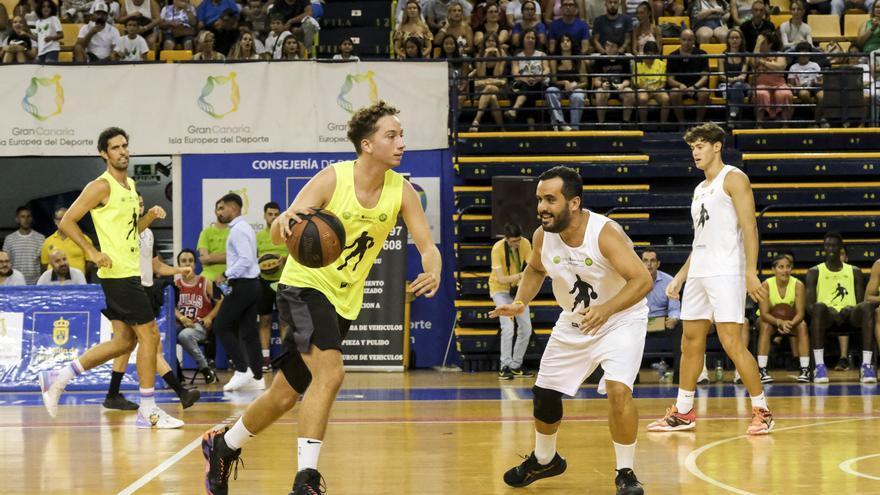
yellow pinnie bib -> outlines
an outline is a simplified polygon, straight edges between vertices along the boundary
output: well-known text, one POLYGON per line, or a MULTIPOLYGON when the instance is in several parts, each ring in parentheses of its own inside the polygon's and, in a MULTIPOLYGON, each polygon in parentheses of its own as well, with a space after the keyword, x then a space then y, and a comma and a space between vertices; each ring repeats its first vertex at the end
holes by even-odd
POLYGON ((138 217, 139 203, 134 181, 130 177, 126 178, 128 188, 121 186, 109 172, 104 172, 98 179, 105 179, 110 187, 110 194, 106 204, 91 210, 92 219, 95 226, 102 252, 110 257, 113 265, 109 268, 103 267, 98 269, 98 276, 102 278, 111 279, 134 277, 140 277, 138 217))

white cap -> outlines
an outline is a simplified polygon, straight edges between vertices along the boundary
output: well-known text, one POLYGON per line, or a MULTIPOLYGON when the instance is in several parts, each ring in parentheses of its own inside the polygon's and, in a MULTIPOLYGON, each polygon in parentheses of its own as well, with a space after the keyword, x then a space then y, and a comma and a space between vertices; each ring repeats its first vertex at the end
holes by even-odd
POLYGON ((103 12, 108 13, 109 11, 107 4, 103 2, 96 2, 93 8, 93 12, 103 12))

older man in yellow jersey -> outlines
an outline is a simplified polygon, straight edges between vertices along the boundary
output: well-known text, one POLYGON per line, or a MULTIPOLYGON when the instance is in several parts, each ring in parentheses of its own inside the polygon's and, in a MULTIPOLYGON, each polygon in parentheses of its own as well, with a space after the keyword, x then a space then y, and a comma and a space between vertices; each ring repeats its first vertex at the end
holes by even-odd
POLYGON ((280 317, 291 327, 284 340, 284 352, 274 363, 283 372, 275 377, 270 388, 253 403, 232 427, 224 431, 210 430, 203 436, 202 449, 207 461, 206 490, 210 495, 227 493, 229 475, 245 443, 269 426, 294 406, 308 388, 298 418, 298 469, 291 494, 300 495, 323 493, 322 478, 316 467, 331 408, 344 376, 341 344, 352 321, 357 318, 361 307, 365 280, 388 235, 401 214, 420 253, 424 272, 412 282, 411 289, 416 296, 432 297, 439 288, 442 257, 433 242, 419 199, 412 186, 393 170, 400 164, 404 149, 403 130, 395 108, 382 101, 355 112, 348 124, 348 136, 357 151, 357 160, 337 163, 321 171, 305 185, 288 209, 272 224, 272 242, 281 243, 288 237, 290 221, 301 222, 299 215, 312 207, 325 209, 337 215, 344 226, 347 240, 367 235, 372 241, 358 264, 345 263, 345 251, 335 263, 322 268, 307 268, 289 256, 278 287, 277 303, 280 317))

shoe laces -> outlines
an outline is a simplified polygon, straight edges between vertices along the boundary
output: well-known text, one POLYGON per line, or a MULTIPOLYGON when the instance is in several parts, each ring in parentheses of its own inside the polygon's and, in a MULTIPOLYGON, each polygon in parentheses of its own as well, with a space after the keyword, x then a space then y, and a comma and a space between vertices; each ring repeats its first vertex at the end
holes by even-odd
MULTIPOLYGON (((317 492, 313 486, 313 482, 315 477, 311 477, 303 482, 300 488, 305 488, 308 495, 320 495, 326 493, 326 486, 325 481, 323 477, 320 473, 317 473, 317 492)), ((293 493, 297 493, 296 489, 293 493)))
POLYGON ((752 423, 755 424, 761 423, 765 423, 769 422, 769 418, 773 416, 772 415, 769 410, 757 407, 753 407, 753 418, 752 423))
POLYGON ((237 474, 239 462, 244 469, 244 462, 240 455, 236 455, 232 459, 225 459, 220 456, 219 465, 220 476, 224 485, 228 480, 231 473, 234 480, 237 480, 237 474))

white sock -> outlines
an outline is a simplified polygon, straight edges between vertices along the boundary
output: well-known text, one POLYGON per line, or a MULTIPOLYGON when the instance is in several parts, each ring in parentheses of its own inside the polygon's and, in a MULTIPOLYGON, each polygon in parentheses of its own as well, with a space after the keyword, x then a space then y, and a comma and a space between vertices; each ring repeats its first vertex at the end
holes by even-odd
POLYGON ((61 384, 65 386, 70 380, 77 376, 81 375, 84 371, 82 366, 78 359, 74 359, 76 360, 71 361, 68 366, 65 366, 58 371, 57 379, 61 384))
POLYGON ((809 367, 810 359, 809 357, 799 357, 800 367, 803 368, 807 368, 809 367))
POLYGON ((242 418, 239 418, 233 426, 225 433, 224 438, 226 443, 232 450, 236 450, 244 446, 254 435, 244 426, 242 418))
POLYGON ((320 440, 308 438, 298 438, 298 453, 297 458, 298 472, 309 468, 313 469, 317 469, 319 455, 323 442, 320 440))
POLYGON ((156 407, 155 398, 155 392, 154 388, 139 388, 140 396, 140 408, 146 411, 150 411, 156 407))
POLYGON ((262 355, 265 359, 266 358, 270 357, 270 350, 268 349, 263 349, 262 351, 262 355))
POLYGON ((766 368, 768 364, 768 356, 764 355, 758 355, 757 357, 757 361, 759 368, 766 368))
POLYGON ((753 408, 756 407, 761 408, 767 410, 769 409, 767 403, 766 397, 763 392, 756 396, 751 396, 751 403, 753 408))
POLYGON ((695 393, 695 391, 687 391, 683 389, 679 388, 676 402, 675 406, 679 413, 683 414, 687 414, 693 409, 693 405, 695 393))
POLYGON ((824 349, 814 349, 813 352, 816 365, 824 365, 824 349))
POLYGON ((634 458, 637 441, 629 445, 624 445, 613 442, 616 456, 617 471, 626 468, 632 469, 634 465, 634 458))
POLYGON ((863 358, 862 361, 862 365, 866 364, 870 365, 872 360, 872 356, 873 352, 871 351, 862 351, 863 358))
POLYGON ((552 461, 556 453, 556 444, 557 434, 555 433, 548 435, 542 434, 536 430, 536 438, 535 455, 539 464, 546 465, 552 461))

